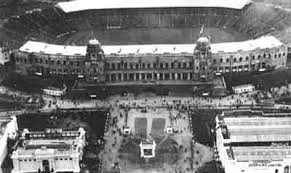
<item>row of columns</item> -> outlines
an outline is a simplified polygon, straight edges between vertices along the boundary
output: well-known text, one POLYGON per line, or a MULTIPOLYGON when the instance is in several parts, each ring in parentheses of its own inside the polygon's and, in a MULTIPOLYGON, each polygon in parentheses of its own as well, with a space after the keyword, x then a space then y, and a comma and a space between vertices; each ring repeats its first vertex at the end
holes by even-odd
POLYGON ((191 80, 192 78, 192 73, 188 72, 189 73, 119 73, 107 74, 106 80, 110 82, 115 81, 130 81, 149 80, 191 80))

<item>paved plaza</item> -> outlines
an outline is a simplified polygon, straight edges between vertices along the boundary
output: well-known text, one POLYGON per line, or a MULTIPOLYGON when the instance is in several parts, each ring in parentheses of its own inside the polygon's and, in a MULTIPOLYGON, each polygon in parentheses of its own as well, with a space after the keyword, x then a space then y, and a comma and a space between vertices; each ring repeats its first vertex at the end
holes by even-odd
POLYGON ((183 112, 176 109, 157 108, 139 109, 133 109, 127 110, 114 107, 111 112, 111 119, 108 123, 108 131, 105 135, 105 145, 104 149, 100 154, 102 161, 102 169, 104 172, 116 169, 120 169, 121 172, 128 172, 132 173, 139 172, 165 172, 169 173, 182 172, 194 172, 204 163, 213 160, 213 153, 211 149, 198 143, 193 143, 192 138, 192 133, 187 112, 183 112), (142 138, 155 140, 157 144, 156 157, 149 159, 141 159, 139 153, 139 143, 142 138), (130 127, 132 133, 128 136, 123 135, 123 127, 130 127), (168 134, 165 132, 165 128, 170 126, 174 128, 174 134, 168 134))

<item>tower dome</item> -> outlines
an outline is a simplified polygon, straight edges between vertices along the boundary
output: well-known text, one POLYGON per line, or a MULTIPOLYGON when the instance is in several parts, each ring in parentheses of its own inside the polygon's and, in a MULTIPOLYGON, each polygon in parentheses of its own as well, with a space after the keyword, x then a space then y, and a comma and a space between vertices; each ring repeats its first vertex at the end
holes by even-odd
POLYGON ((204 43, 209 44, 209 41, 207 37, 200 37, 197 42, 200 43, 204 43))
POLYGON ((89 40, 89 44, 92 45, 100 45, 100 42, 98 40, 94 38, 94 39, 89 40))
POLYGON ((200 37, 197 41, 196 45, 196 49, 201 50, 199 51, 204 51, 212 49, 210 47, 210 42, 208 38, 206 37, 200 37))
POLYGON ((87 59, 90 59, 103 60, 104 56, 104 53, 101 46, 100 42, 96 39, 95 38, 90 40, 89 41, 87 47, 87 55, 86 53, 87 59))

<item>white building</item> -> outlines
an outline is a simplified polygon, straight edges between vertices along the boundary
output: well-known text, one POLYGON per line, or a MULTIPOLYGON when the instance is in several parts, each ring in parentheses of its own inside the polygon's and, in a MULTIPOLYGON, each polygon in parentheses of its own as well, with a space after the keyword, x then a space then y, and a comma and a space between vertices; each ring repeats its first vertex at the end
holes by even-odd
POLYGON ((216 142, 219 159, 226 173, 291 173, 291 114, 283 113, 265 113, 258 111, 230 111, 228 112, 224 112, 220 115, 216 117, 216 142))
POLYGON ((148 139, 146 140, 142 140, 140 144, 140 154, 141 158, 154 158, 155 156, 156 144, 154 140, 148 139))
POLYGON ((15 173, 42 172, 46 173, 51 172, 67 172, 76 173, 80 172, 80 166, 79 162, 82 160, 83 152, 83 148, 85 145, 85 132, 83 128, 81 128, 77 131, 63 131, 60 129, 48 129, 45 131, 30 132, 26 129, 24 130, 23 135, 24 140, 17 150, 14 151, 12 155, 13 165, 14 168, 12 172, 15 173))
POLYGON ((233 87, 232 86, 233 91, 235 94, 239 94, 249 92, 251 92, 255 90, 255 86, 251 84, 247 84, 245 85, 241 85, 233 87))
MULTIPOLYGON (((0 166, 1 166, 4 160, 7 155, 8 150, 7 146, 7 142, 8 138, 14 138, 17 132, 18 128, 16 118, 15 116, 11 117, 2 117, 1 115, 0 120, 0 156, 0 166)), ((2 173, 2 169, 0 169, 0 173, 2 173)))
POLYGON ((55 96, 59 97, 64 95, 66 94, 67 88, 65 85, 63 88, 50 87, 43 89, 43 93, 47 95, 55 96))
POLYGON ((10 51, 4 48, 0 48, 0 65, 4 65, 6 63, 10 61, 9 55, 10 57, 10 51))

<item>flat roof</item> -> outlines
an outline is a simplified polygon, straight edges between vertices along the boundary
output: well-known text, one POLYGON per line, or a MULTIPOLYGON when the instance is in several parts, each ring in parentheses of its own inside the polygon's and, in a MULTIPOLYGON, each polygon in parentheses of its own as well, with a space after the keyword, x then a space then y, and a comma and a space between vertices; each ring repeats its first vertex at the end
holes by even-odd
POLYGON ((16 151, 19 155, 25 155, 34 154, 35 152, 39 152, 44 149, 44 148, 50 150, 48 151, 42 151, 45 152, 50 152, 54 150, 54 153, 59 154, 57 153, 69 154, 78 150, 78 148, 81 145, 81 135, 83 135, 80 130, 79 128, 79 131, 58 131, 55 129, 50 130, 50 129, 46 131, 41 131, 25 132, 25 140, 23 141, 24 145, 18 147, 16 151), (78 147, 74 147, 77 145, 78 147))
MULTIPOLYGON (((195 44, 149 44, 147 45, 102 45, 102 49, 103 49, 106 55, 126 55, 130 54, 134 55, 145 54, 184 54, 193 54, 195 46, 195 44)), ((229 53, 241 51, 249 51, 259 49, 265 49, 282 46, 284 44, 272 36, 265 36, 257 39, 244 41, 240 42, 229 42, 223 43, 211 44, 212 53, 218 53, 220 52, 229 53)), ((50 44, 42 42, 31 41, 27 41, 23 46, 19 48, 20 51, 32 53, 40 53, 53 55, 78 56, 86 56, 86 46, 74 46, 60 45, 50 44)))
POLYGON ((238 85, 231 88, 235 89, 242 88, 250 87, 254 87, 254 85, 252 84, 242 84, 244 85, 238 85))
POLYGON ((2 116, 4 117, 0 117, 0 139, 2 137, 5 132, 6 128, 7 128, 7 124, 13 120, 13 118, 12 117, 2 116))
POLYGON ((226 140, 230 142, 229 144, 225 146, 229 159, 245 162, 246 161, 276 161, 283 160, 291 157, 291 147, 289 143, 291 140, 291 113, 267 113, 260 111, 227 111, 218 117, 218 125, 223 125, 220 127, 225 129, 228 133, 226 140))
POLYGON ((225 117, 224 120, 225 125, 226 125, 229 132, 230 138, 232 142, 270 142, 283 141, 281 140, 287 141, 291 141, 291 117, 225 117))
POLYGON ((57 6, 67 13, 86 10, 101 9, 123 9, 146 8, 165 8, 188 7, 213 7, 222 8, 241 9, 252 2, 251 0, 202 0, 204 1, 198 0, 134 0, 136 1, 128 0, 103 1, 101 0, 74 0, 76 1, 62 2, 58 2, 57 6))
POLYGON ((258 146, 254 147, 232 147, 232 150, 234 158, 235 159, 238 161, 252 161, 269 160, 271 161, 282 160, 286 158, 290 158, 291 154, 291 150, 290 146, 266 146, 260 147, 262 146, 258 146))

